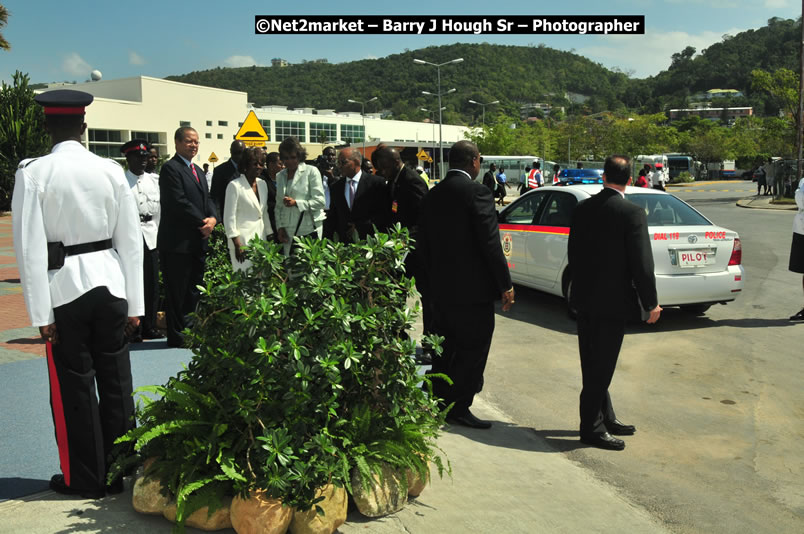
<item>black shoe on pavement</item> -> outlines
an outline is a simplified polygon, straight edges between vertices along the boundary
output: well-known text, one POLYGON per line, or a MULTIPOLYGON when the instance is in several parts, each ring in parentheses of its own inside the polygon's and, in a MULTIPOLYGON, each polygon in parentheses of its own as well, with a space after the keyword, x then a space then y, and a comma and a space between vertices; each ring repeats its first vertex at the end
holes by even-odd
POLYGON ((56 474, 51 479, 49 483, 49 488, 57 493, 65 495, 76 495, 88 499, 99 499, 105 496, 105 490, 83 490, 71 487, 66 484, 63 474, 56 474))
POLYGON ((168 347, 175 348, 183 348, 185 347, 184 342, 183 340, 173 340, 169 338, 168 337, 167 343, 168 347))
POLYGON ((599 448, 609 450, 624 450, 625 446, 625 441, 615 438, 608 432, 603 432, 601 433, 594 434, 587 436, 581 436, 580 441, 585 444, 599 448))
POLYGON ((106 494, 110 494, 114 495, 122 493, 124 490, 123 478, 121 476, 105 488, 106 494))
POLYGON ((616 419, 614 421, 605 423, 606 428, 610 434, 616 436, 633 435, 636 430, 635 426, 631 425, 627 425, 616 419))
POLYGON ((424 366, 432 365, 432 360, 433 354, 430 349, 426 349, 415 355, 414 358, 416 364, 424 366))
POLYGON ((803 309, 796 314, 790 317, 789 320, 793 322, 804 322, 804 309, 803 309))
POLYGON ((451 424, 455 424, 472 428, 481 429, 487 429, 491 428, 492 424, 491 422, 481 420, 475 417, 468 409, 461 413, 453 415, 451 411, 446 417, 446 421, 451 424))
POLYGON ((165 337, 162 333, 155 329, 149 329, 151 330, 143 331, 142 336, 142 338, 147 340, 154 339, 161 339, 165 337))

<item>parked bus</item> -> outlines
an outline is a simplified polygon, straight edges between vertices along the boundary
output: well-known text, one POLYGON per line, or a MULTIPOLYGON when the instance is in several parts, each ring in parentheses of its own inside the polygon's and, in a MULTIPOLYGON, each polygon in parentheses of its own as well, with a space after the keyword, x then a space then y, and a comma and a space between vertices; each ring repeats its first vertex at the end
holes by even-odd
POLYGON ((526 167, 532 167, 534 161, 539 161, 541 164, 541 168, 545 184, 552 184, 554 162, 550 161, 546 161, 539 157, 526 155, 522 156, 511 156, 483 155, 483 161, 477 180, 482 182, 482 177, 488 170, 491 164, 494 163, 499 173, 500 168, 504 168, 509 188, 518 188, 520 184, 520 178, 525 172, 526 167))
POLYGON ((699 177, 700 168, 700 164, 694 160, 691 156, 679 154, 667 154, 667 158, 669 169, 669 176, 671 181, 675 180, 682 172, 688 172, 694 180, 699 177))

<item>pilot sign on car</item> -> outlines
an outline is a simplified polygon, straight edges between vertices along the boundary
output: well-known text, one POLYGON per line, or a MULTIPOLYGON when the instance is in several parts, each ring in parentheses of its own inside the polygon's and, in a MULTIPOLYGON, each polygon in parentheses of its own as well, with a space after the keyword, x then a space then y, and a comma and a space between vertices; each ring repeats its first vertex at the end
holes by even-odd
MULTIPOLYGON (((716 225, 692 207, 674 196, 662 191, 628 186, 625 193, 627 199, 645 209, 651 241, 659 303, 662 307, 677 306, 695 313, 703 313, 713 304, 734 301, 745 286, 741 243, 737 232, 716 225)), ((602 184, 568 184, 562 187, 541 188, 524 194, 499 213, 500 233, 512 278, 515 283, 567 298, 571 292, 570 275, 572 266, 568 264, 567 245, 572 214, 576 205, 600 191, 602 184)), ((601 234, 607 230, 600 227, 601 234)))

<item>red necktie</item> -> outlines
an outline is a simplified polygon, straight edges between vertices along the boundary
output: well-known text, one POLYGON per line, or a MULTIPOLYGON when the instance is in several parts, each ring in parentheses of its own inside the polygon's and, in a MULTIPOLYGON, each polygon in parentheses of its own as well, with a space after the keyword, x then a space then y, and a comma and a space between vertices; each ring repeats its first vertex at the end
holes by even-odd
POLYGON ((193 164, 191 164, 190 167, 193 174, 198 184, 199 183, 200 185, 200 181, 198 177, 197 173, 193 164))

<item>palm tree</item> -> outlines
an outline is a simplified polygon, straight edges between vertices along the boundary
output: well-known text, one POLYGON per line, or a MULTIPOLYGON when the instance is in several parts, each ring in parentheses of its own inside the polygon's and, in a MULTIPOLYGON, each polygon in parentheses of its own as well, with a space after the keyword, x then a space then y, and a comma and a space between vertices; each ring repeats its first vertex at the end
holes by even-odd
MULTIPOLYGON (((0 29, 7 25, 8 19, 9 14, 6 8, 0 3, 0 29)), ((10 50, 11 47, 7 40, 3 36, 0 32, 0 49, 5 50, 10 50)))

